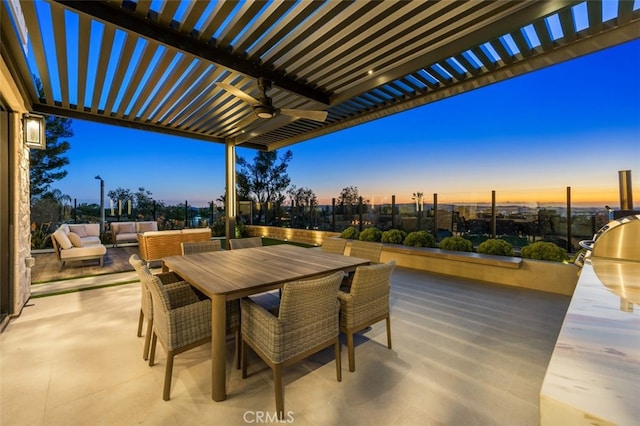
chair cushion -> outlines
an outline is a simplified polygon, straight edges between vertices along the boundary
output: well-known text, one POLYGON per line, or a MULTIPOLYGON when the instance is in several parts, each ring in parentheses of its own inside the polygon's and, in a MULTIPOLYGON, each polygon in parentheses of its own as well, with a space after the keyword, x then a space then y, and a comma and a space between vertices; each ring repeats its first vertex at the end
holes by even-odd
POLYGON ((73 247, 73 245, 69 238, 63 229, 59 229, 54 232, 53 236, 56 240, 62 249, 69 249, 73 247))
POLYGON ((68 237, 73 246, 78 247, 83 247, 83 242, 81 238, 78 233, 73 232, 69 232, 68 237))

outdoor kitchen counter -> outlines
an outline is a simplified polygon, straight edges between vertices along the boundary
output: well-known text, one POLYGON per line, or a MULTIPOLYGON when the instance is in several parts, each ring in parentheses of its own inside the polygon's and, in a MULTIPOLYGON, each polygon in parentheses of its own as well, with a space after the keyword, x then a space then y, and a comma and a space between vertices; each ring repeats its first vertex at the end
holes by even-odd
POLYGON ((540 425, 608 425, 613 424, 626 425, 639 424, 640 415, 640 262, 592 258, 584 265, 555 346, 540 393, 540 425))

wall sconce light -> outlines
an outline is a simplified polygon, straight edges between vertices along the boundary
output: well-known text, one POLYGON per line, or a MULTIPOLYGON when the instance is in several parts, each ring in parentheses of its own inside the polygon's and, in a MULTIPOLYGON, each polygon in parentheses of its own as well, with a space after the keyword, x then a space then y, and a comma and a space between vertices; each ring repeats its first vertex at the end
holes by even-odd
POLYGON ((46 149, 45 126, 45 116, 34 114, 23 114, 23 126, 24 142, 28 147, 36 149, 46 149))

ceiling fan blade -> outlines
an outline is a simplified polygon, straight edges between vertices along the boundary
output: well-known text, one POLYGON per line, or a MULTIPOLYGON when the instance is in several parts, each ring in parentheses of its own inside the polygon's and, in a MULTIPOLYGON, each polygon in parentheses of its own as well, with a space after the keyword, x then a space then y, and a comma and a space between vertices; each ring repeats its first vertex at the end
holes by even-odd
POLYGON ((297 109, 280 109, 280 113, 293 117, 307 119, 322 122, 326 121, 328 114, 326 111, 303 110, 297 109))
POLYGON ((252 106, 260 105, 260 102, 256 99, 242 91, 229 84, 219 82, 215 84, 233 95, 239 98, 245 102, 252 106))

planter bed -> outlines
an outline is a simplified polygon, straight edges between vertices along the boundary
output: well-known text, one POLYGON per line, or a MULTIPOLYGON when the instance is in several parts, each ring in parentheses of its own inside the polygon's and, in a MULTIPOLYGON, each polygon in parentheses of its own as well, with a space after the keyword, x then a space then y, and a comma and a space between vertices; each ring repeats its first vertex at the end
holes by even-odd
MULTIPOLYGON (((478 280, 491 283, 525 288, 571 296, 577 283, 580 268, 575 265, 556 262, 525 259, 518 257, 501 256, 443 250, 432 248, 418 248, 395 244, 383 244, 380 262, 386 262, 395 258, 398 266, 478 280)), ((340 234, 320 231, 280 228, 264 226, 247 226, 250 235, 295 241, 320 245, 323 238, 334 237, 340 234)), ((348 241, 345 253, 349 253, 350 245, 348 241)))

